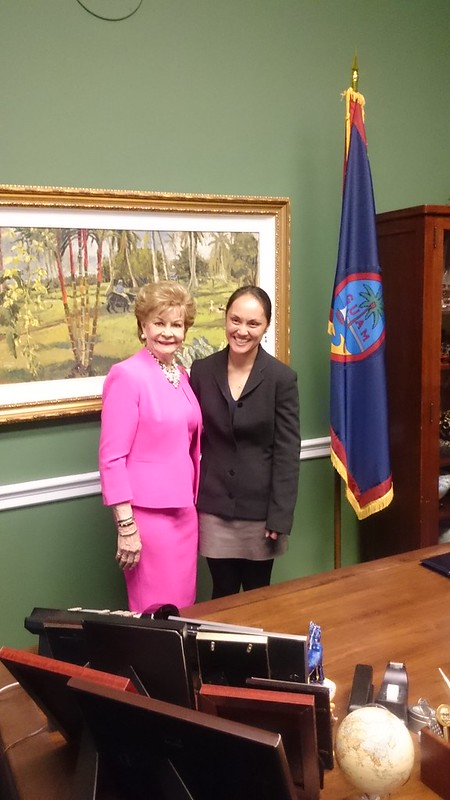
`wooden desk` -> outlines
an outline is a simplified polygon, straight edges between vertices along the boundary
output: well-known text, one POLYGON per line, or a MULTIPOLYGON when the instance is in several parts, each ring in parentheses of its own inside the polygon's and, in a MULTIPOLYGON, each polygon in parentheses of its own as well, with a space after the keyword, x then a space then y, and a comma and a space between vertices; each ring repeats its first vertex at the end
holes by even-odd
MULTIPOLYGON (((447 604, 450 597, 450 581, 420 566, 418 561, 426 555, 449 551, 447 544, 291 581, 278 585, 196 605, 182 610, 184 616, 262 627, 266 630, 305 634, 312 619, 322 626, 325 674, 337 683, 336 712, 339 719, 344 717, 356 662, 373 665, 375 690, 379 688, 388 660, 406 662, 409 679, 409 702, 415 702, 423 695, 434 705, 450 699, 450 693, 437 670, 439 666, 450 676, 450 618, 447 604)), ((0 796, 23 800, 67 800, 74 768, 73 754, 57 734, 42 733, 29 739, 23 738, 40 728, 44 721, 42 714, 19 686, 0 694, 0 796)), ((354 800, 357 796, 337 767, 326 774, 321 800, 354 800)), ((437 796, 420 782, 418 757, 409 782, 393 795, 393 800, 436 800, 437 796)), ((10 674, 0 664, 0 687, 12 682, 10 674)))
MULTIPOLYGON (((336 713, 339 720, 345 715, 355 664, 370 663, 374 669, 374 688, 378 692, 388 660, 405 662, 409 679, 409 703, 414 703, 423 695, 433 705, 450 701, 450 693, 437 670, 440 666, 450 677, 450 580, 419 565, 419 560, 428 555, 449 551, 450 545, 446 544, 294 580, 273 586, 198 604, 183 610, 182 615, 263 628, 267 630, 301 634, 307 633, 310 619, 321 625, 325 675, 337 683, 336 713)), ((412 776, 406 785, 393 794, 396 800, 434 800, 438 797, 419 780, 418 738, 414 735, 416 742, 416 761, 412 776)), ((352 800, 357 796, 337 767, 326 774, 321 800, 352 800)))

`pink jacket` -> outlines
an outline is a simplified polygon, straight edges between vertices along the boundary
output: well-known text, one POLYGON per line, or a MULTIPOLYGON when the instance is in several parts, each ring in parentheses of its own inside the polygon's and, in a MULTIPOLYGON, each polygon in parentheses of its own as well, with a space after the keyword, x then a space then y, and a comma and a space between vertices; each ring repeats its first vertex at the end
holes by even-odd
POLYGON ((180 386, 176 389, 168 382, 159 366, 144 348, 134 355, 112 367, 104 381, 99 457, 99 464, 103 499, 106 506, 128 501, 134 505, 149 508, 177 508, 193 506, 197 497, 199 477, 200 439, 202 420, 199 404, 190 387, 187 374, 182 370, 180 386), (192 407, 194 430, 191 437, 180 396, 176 397, 176 392, 183 392, 192 407))

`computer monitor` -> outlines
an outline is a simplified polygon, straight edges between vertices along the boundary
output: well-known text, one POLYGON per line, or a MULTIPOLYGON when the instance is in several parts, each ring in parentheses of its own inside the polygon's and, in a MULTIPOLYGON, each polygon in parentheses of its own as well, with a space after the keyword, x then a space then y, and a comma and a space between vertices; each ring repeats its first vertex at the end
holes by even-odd
POLYGON ((186 624, 175 621, 158 620, 140 625, 137 620, 110 619, 106 620, 83 620, 83 626, 90 667, 131 678, 142 694, 146 694, 154 698, 189 708, 195 708, 194 684, 195 678, 195 666, 190 655, 190 641, 186 624))
POLYGON ((49 720, 50 724, 62 734, 67 741, 78 744, 82 733, 83 719, 79 706, 67 685, 71 677, 87 677, 93 682, 110 685, 121 691, 137 692, 129 679, 56 660, 23 650, 3 646, 0 650, 0 660, 49 720))
MULTIPOLYGON (((108 781, 108 796, 117 800, 240 800, 298 800, 280 734, 212 716, 142 696, 130 696, 75 677, 69 684, 75 693, 98 752, 99 764, 99 784, 108 781)), ((85 800, 84 792, 73 800, 85 800)))

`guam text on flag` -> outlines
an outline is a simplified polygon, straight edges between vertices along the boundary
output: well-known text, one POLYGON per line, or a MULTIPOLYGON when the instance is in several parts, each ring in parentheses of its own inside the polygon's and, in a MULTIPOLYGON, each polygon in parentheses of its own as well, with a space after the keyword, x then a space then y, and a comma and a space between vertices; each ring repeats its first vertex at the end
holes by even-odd
POLYGON ((330 413, 331 457, 333 465, 346 483, 346 495, 358 518, 362 519, 386 507, 392 500, 393 492, 390 462, 384 346, 385 331, 382 280, 377 247, 374 199, 364 125, 364 97, 350 87, 345 94, 347 107, 343 198, 337 266, 328 330, 331 337, 331 408, 330 413))

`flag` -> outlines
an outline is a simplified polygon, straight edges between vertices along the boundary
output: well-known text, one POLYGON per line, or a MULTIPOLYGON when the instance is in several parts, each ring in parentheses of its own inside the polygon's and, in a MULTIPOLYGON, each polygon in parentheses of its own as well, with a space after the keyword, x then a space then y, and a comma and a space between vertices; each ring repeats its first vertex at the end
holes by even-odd
POLYGON ((346 93, 346 125, 343 198, 337 264, 328 329, 331 337, 330 380, 330 426, 332 463, 346 484, 346 495, 358 518, 362 519, 388 506, 394 496, 390 463, 385 362, 385 329, 382 278, 378 257, 374 198, 364 123, 364 97, 351 87, 346 93))

